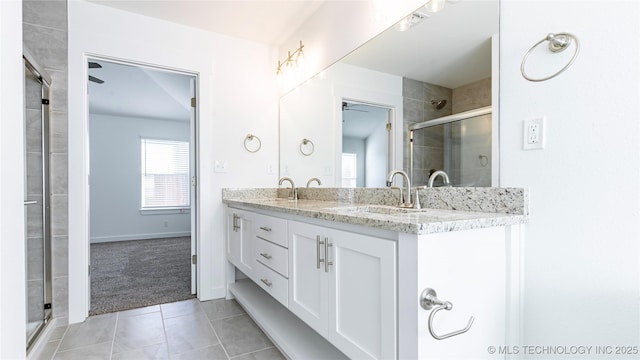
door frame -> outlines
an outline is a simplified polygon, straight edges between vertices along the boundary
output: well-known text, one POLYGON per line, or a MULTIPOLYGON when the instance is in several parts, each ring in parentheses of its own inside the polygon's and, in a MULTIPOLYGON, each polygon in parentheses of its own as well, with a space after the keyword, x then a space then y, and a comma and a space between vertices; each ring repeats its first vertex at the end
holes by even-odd
MULTIPOLYGON (((85 297, 84 302, 86 307, 84 312, 86 317, 90 309, 91 297, 90 283, 91 279, 90 271, 90 163, 89 142, 90 138, 89 123, 88 84, 85 80, 82 100, 83 110, 83 122, 86 127, 83 141, 87 164, 83 171, 87 182, 83 184, 85 197, 83 218, 85 222, 85 242, 84 261, 88 272, 82 277, 87 278, 83 281, 84 287, 83 292, 85 297)), ((197 200, 199 196, 198 176, 199 154, 199 149, 197 141, 199 134, 199 121, 197 99, 191 109, 190 130, 190 168, 191 190, 190 194, 191 202, 190 208, 191 252, 191 259, 198 254, 198 241, 199 237, 198 226, 199 208, 197 200)), ((151 69, 157 71, 171 72, 191 77, 191 84, 190 93, 194 98, 198 99, 199 72, 174 68, 155 64, 147 64, 133 60, 116 58, 106 55, 83 53, 83 65, 90 60, 102 61, 125 65, 151 69)), ((200 264, 191 262, 191 294, 197 294, 198 282, 200 275, 200 264)), ((83 70, 83 78, 88 79, 88 68, 84 65, 83 70)))

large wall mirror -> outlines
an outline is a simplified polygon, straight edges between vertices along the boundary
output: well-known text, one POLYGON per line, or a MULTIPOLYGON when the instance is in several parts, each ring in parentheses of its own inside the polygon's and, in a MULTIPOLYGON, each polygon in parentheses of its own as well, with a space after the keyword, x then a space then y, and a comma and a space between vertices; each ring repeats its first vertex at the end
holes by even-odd
MULTIPOLYGON (((413 185, 425 185, 433 171, 445 170, 452 186, 498 186, 498 64, 499 0, 464 0, 456 1, 432 0, 397 24, 295 89, 283 95, 280 100, 280 175, 290 177, 301 187, 314 176, 322 180, 322 187, 384 187, 387 174, 393 169, 402 169, 410 174, 413 185), (428 6, 445 5, 435 12, 428 6)), ((443 184, 440 177, 435 185, 443 184)))

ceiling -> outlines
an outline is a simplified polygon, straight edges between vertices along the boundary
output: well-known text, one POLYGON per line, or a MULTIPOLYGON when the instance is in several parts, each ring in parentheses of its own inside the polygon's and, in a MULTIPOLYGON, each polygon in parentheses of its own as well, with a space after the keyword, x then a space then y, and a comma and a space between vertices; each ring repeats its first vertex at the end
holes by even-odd
POLYGON ((210 0, 89 0, 90 2, 115 8, 188 26, 274 46, 279 46, 292 36, 297 29, 323 4, 326 0, 287 0, 283 1, 261 0, 238 0, 232 1, 210 0))
POLYGON ((346 103, 346 106, 343 105, 342 118, 343 119, 342 132, 342 137, 349 137, 361 139, 366 139, 384 123, 387 123, 389 118, 389 109, 387 108, 357 103, 346 103))
POLYGON ((93 114, 147 118, 167 120, 190 121, 190 80, 193 76, 171 72, 92 59, 88 61, 99 63, 102 68, 89 68, 87 73, 105 82, 100 84, 88 80, 89 102, 89 111, 93 114))

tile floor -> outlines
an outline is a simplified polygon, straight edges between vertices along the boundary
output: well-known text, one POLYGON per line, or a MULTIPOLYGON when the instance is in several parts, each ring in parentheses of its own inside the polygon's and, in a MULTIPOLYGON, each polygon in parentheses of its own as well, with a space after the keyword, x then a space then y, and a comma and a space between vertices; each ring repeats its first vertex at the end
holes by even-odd
POLYGON ((85 322, 57 328, 53 330, 51 341, 47 343, 40 359, 54 360, 81 359, 138 359, 217 359, 252 360, 285 359, 282 355, 239 305, 233 300, 223 299, 201 302, 193 298, 190 300, 89 317, 85 322))

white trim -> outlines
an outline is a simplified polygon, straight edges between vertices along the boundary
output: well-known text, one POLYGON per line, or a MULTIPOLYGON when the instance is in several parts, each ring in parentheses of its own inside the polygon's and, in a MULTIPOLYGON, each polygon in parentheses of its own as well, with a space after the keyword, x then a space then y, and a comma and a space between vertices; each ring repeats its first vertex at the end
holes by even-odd
POLYGON ((165 232, 163 233, 132 234, 112 236, 92 237, 90 239, 90 244, 99 243, 111 242, 122 241, 128 241, 143 240, 161 238, 184 237, 191 236, 191 232, 165 232))

